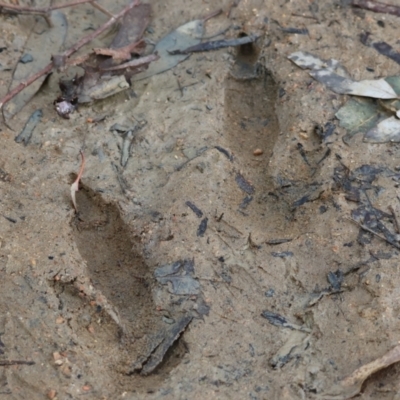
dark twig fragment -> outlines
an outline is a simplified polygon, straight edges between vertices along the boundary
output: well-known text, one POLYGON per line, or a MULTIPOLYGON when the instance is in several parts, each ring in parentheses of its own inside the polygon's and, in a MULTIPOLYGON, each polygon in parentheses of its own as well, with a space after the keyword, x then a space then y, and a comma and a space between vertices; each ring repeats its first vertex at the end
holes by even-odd
POLYGON ((189 201, 186 201, 185 204, 195 213, 198 218, 201 218, 203 216, 203 212, 193 203, 189 201))
POLYGON ((378 233, 352 218, 346 218, 351 221, 357 225, 362 229, 369 232, 384 241, 385 241, 394 247, 400 250, 400 245, 399 245, 388 239, 384 236, 378 233))
POLYGON ((34 365, 35 363, 34 361, 16 360, 0 360, 0 366, 5 366, 22 365, 34 365))
POLYGON ((353 0, 352 2, 352 6, 357 7, 378 13, 385 13, 400 16, 400 7, 376 1, 364 0, 353 0))
POLYGON ((171 55, 186 54, 197 52, 216 50, 223 48, 240 46, 246 44, 252 43, 258 39, 258 36, 247 36, 228 40, 220 40, 205 42, 192 46, 182 50, 174 50, 169 52, 171 55))

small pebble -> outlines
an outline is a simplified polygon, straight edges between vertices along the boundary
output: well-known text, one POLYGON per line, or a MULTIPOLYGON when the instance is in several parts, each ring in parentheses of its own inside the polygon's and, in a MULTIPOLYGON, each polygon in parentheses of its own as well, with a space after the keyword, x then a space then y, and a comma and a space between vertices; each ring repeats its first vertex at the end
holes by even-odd
POLYGON ((253 155, 258 156, 262 155, 263 154, 263 150, 258 148, 253 151, 253 155))
POLYGON ((31 54, 26 53, 26 54, 23 55, 20 60, 21 63, 25 64, 33 61, 33 58, 31 54))
POLYGON ((57 323, 55 324, 62 324, 64 322, 64 318, 60 316, 58 317, 57 317, 55 322, 57 323))
POLYGON ((56 390, 52 389, 48 391, 47 396, 50 400, 53 400, 56 396, 56 392, 57 394, 56 390))

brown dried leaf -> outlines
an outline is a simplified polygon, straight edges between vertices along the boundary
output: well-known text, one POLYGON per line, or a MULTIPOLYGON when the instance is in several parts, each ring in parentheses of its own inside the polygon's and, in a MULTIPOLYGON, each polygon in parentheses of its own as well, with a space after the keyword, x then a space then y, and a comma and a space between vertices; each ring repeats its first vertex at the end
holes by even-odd
POLYGON ((110 48, 94 48, 93 50, 95 54, 99 55, 110 56, 114 60, 122 60, 122 61, 131 59, 131 53, 141 54, 143 51, 146 45, 144 40, 140 40, 140 41, 133 43, 121 48, 116 49, 110 48))

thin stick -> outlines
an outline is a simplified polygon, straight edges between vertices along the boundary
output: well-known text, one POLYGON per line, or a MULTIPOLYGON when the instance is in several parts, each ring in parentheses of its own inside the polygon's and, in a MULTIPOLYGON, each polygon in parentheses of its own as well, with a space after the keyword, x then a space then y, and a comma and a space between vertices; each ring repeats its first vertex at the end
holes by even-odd
POLYGON ((295 13, 291 13, 292 16, 304 18, 317 20, 318 22, 318 19, 316 17, 312 16, 299 14, 295 13))
POLYGON ((378 13, 386 13, 398 16, 400 16, 400 7, 376 1, 364 0, 353 0, 351 4, 355 7, 359 7, 360 8, 369 10, 378 13))
POLYGON ((91 5, 111 18, 114 17, 114 18, 116 17, 102 6, 95 1, 91 0, 93 1, 90 1, 91 5))
POLYGON ((34 361, 16 360, 0 360, 0 366, 4 366, 21 365, 34 365, 35 363, 34 361))
POLYGON ((102 71, 114 71, 129 68, 136 68, 149 63, 158 59, 160 57, 156 54, 150 54, 150 55, 139 58, 113 67, 102 69, 102 71))
MULTIPOLYGON (((125 15, 128 11, 140 4, 140 0, 134 0, 119 13, 110 19, 96 30, 90 34, 82 38, 69 49, 62 53, 59 57, 62 58, 67 58, 71 56, 75 52, 98 36, 111 26, 119 19, 125 15)), ((27 80, 22 82, 15 88, 4 97, 0 101, 0 109, 2 109, 3 105, 9 101, 25 88, 31 84, 44 75, 46 75, 51 72, 54 66, 53 61, 44 68, 32 76, 27 80)))
POLYGON ((394 219, 394 223, 397 235, 398 234, 400 234, 400 226, 399 221, 396 214, 394 209, 393 206, 390 205, 388 208, 392 215, 394 219))
POLYGON ((93 0, 76 0, 76 1, 68 3, 56 5, 45 8, 28 7, 22 6, 13 5, 0 2, 0 13, 3 9, 13 11, 17 13, 41 14, 47 14, 51 11, 64 8, 72 7, 80 4, 87 3, 93 3, 93 0))

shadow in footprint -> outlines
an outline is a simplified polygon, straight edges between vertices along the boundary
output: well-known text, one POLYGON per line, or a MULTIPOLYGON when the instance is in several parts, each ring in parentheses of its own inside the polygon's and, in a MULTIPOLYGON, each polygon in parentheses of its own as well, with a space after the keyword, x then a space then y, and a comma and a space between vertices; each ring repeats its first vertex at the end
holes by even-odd
POLYGON ((286 223, 284 215, 288 215, 288 206, 269 194, 274 190, 275 182, 269 165, 280 130, 279 123, 275 108, 279 89, 272 75, 265 67, 258 63, 258 49, 253 43, 239 48, 237 52, 237 58, 231 73, 225 80, 225 112, 224 135, 227 145, 234 153, 236 162, 243 175, 237 176, 236 181, 238 185, 243 191, 243 197, 235 207, 240 211, 245 210, 246 215, 253 215, 255 225, 259 224, 260 230, 266 227, 283 229, 286 223), (239 184, 246 179, 251 182, 252 192, 246 190, 246 185, 239 184), (263 217, 268 215, 268 221, 263 217))
POLYGON ((106 204, 97 193, 84 186, 77 194, 77 202, 79 214, 75 220, 73 232, 78 249, 82 257, 86 261, 88 273, 95 288, 101 292, 118 311, 125 329, 134 333, 139 336, 155 326, 149 319, 153 312, 154 306, 149 281, 151 274, 141 256, 135 252, 133 244, 130 239, 130 233, 121 218, 117 207, 112 204, 106 204))

